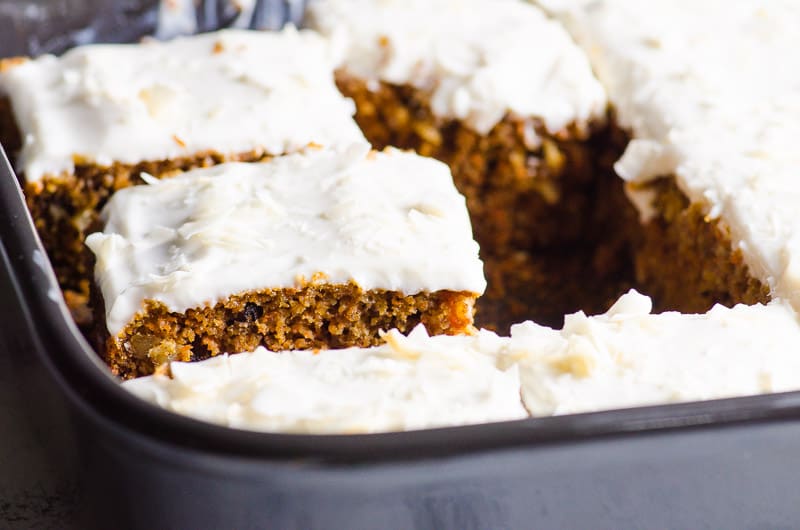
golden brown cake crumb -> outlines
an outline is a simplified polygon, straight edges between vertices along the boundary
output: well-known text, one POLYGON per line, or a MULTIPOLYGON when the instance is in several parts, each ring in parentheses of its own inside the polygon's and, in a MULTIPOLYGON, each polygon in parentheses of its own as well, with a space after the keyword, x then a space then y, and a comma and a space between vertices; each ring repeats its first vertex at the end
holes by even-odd
POLYGON ((355 284, 333 284, 310 283, 297 289, 270 289, 234 295, 212 306, 190 309, 183 313, 171 312, 160 302, 146 301, 144 309, 115 337, 108 337, 103 309, 96 310, 96 322, 93 337, 95 346, 115 373, 124 378, 150 374, 163 363, 174 360, 185 361, 200 360, 226 352, 252 351, 259 345, 275 351, 300 349, 341 348, 353 346, 373 346, 381 343, 381 331, 395 328, 407 333, 421 322, 431 334, 458 334, 471 333, 475 297, 473 293, 446 291, 410 295, 384 290, 363 290, 355 284))
POLYGON ((729 234, 718 220, 707 220, 700 205, 691 203, 677 187, 673 177, 665 177, 645 185, 656 193, 653 205, 659 215, 644 226, 643 244, 636 250, 636 276, 644 290, 652 296, 657 310, 676 310, 684 312, 705 312, 717 303, 725 305, 765 303, 770 299, 768 286, 752 277, 742 259, 741 250, 733 250, 729 234))

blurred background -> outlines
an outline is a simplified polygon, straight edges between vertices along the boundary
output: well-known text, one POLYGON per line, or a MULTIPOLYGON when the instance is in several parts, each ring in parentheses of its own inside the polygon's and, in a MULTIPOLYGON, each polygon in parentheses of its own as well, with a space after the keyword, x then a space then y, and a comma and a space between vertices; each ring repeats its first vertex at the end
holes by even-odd
POLYGON ((300 23, 305 0, 24 0, 0 0, 0 57, 49 53, 60 53, 72 46, 94 42, 132 42, 149 35, 161 38, 169 38, 182 34, 215 30, 224 27, 235 27, 257 29, 278 29, 287 22, 300 23))
POLYGON ((95 41, 116 42, 136 40, 154 29, 158 22, 159 0, 0 0, 0 55, 6 56, 21 55, 39 55, 43 53, 58 53, 74 45, 95 41))

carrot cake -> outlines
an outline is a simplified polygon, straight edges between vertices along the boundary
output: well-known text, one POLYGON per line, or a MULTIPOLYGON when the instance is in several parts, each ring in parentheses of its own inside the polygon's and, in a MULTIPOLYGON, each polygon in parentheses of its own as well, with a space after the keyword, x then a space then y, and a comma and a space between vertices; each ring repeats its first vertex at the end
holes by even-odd
POLYGON ((17 171, 24 181, 26 197, 39 232, 61 284, 78 317, 85 314, 85 298, 91 278, 91 256, 83 249, 84 236, 97 228, 97 212, 114 191, 141 182, 141 171, 157 177, 171 172, 229 161, 251 161, 296 151, 311 143, 327 146, 345 146, 364 139, 353 119, 353 103, 339 94, 333 82, 333 58, 326 41, 313 32, 289 28, 279 33, 230 30, 178 39, 164 43, 150 41, 133 45, 95 45, 78 47, 59 58, 47 55, 33 60, 5 60, 0 68, 0 141, 15 157, 17 171))
POLYGON ((395 331, 384 334, 381 346, 319 352, 283 352, 280 356, 260 349, 254 353, 224 356, 197 363, 172 362, 160 373, 123 383, 123 388, 166 409, 208 421, 242 429, 302 433, 350 434, 414 429, 565 414, 635 406, 730 397, 800 389, 800 356, 785 345, 800 343, 800 325, 791 306, 783 302, 731 308, 716 306, 706 314, 651 313, 651 299, 634 291, 622 296, 606 314, 588 317, 583 312, 567 316, 560 331, 527 322, 513 326, 509 338, 484 330, 472 336, 428 336, 420 325, 406 337, 395 331))
POLYGON ((125 378, 149 373, 169 360, 197 360, 222 353, 252 350, 259 346, 274 350, 360 346, 370 346, 380 340, 380 331, 395 328, 407 332, 420 322, 433 334, 471 333, 474 301, 486 284, 463 197, 455 189, 448 167, 438 161, 393 149, 378 153, 359 143, 346 150, 314 150, 254 164, 228 163, 117 191, 103 211, 104 231, 89 235, 86 242, 96 256, 95 275, 105 310, 98 318, 97 344, 114 372, 125 378))
POLYGON ((520 0, 311 0, 308 10, 308 25, 330 38, 342 57, 336 80, 343 93, 356 101, 356 120, 374 146, 395 145, 440 159, 450 165, 457 187, 466 197, 490 282, 486 296, 479 303, 478 322, 501 329, 526 317, 558 324, 565 312, 580 309, 604 311, 632 275, 625 259, 610 260, 603 257, 628 253, 624 219, 635 219, 610 166, 623 147, 614 142, 615 131, 608 125, 605 91, 593 74, 587 59, 560 24, 547 18, 539 9, 520 0), (615 215, 610 216, 595 199, 601 194, 615 215), (613 288, 584 289, 585 282, 613 288))
POLYGON ((658 308, 702 312, 715 303, 757 302, 780 296, 800 308, 800 215, 796 214, 800 188, 797 177, 800 158, 794 139, 800 136, 800 74, 782 61, 800 47, 800 6, 795 2, 729 2, 713 0, 694 2, 690 11, 679 3, 624 0, 588 2, 541 0, 542 4, 559 17, 586 51, 615 108, 617 121, 632 137, 615 169, 627 183, 628 194, 639 210, 645 234, 636 254, 636 271, 640 286, 654 297, 658 308))
MULTIPOLYGON (((17 164, 25 174, 28 198, 41 231, 53 218, 88 229, 94 222, 68 212, 47 179, 76 195, 95 197, 95 186, 61 186, 88 158, 112 184, 117 171, 148 184, 119 191, 104 208, 104 231, 87 238, 97 258, 96 343, 114 372, 124 377, 147 376, 124 386, 172 410, 238 427, 299 432, 374 432, 520 417, 520 403, 533 416, 800 389, 794 346, 800 338, 800 185, 796 173, 800 163, 800 71, 785 62, 800 46, 800 3, 696 0, 690 10, 671 0, 538 0, 539 7, 519 0, 311 0, 308 22, 329 40, 289 29, 280 37, 318 42, 326 61, 320 79, 341 117, 299 85, 260 85, 261 68, 237 68, 231 82, 261 89, 257 96, 220 98, 210 92, 203 105, 247 107, 227 130, 201 111, 203 130, 213 141, 207 146, 179 131, 164 137, 173 152, 136 158, 156 164, 103 158, 101 153, 41 148, 25 123, 71 114, 48 100, 73 92, 44 90, 52 84, 79 87, 80 116, 81 131, 109 121, 119 137, 129 113, 103 99, 142 94, 110 75, 32 75, 22 84, 33 62, 6 66, 0 85, 9 94, 31 92, 0 104, 0 134, 23 149, 17 164), (276 108, 279 129, 322 119, 332 127, 312 126, 290 147, 232 147, 225 144, 263 98, 276 108), (227 163, 158 181, 138 172, 193 153, 213 150, 210 161, 166 165, 179 169, 242 158, 263 163, 227 163), (488 293, 478 301, 478 324, 511 330, 508 338, 472 328, 473 305, 486 286, 470 219, 486 266, 488 293), (380 148, 393 144, 445 162, 395 150, 370 153, 350 116, 353 112, 367 139, 380 148), (310 387, 307 407, 294 397, 300 379, 310 387), (322 398, 331 380, 344 391, 333 401, 322 398), (630 282, 654 298, 630 292, 611 304, 630 282), (386 397, 364 400, 356 413, 349 395, 386 397), (327 146, 278 157, 311 143, 327 146), (421 371, 441 382, 421 387, 421 371), (462 376, 476 379, 476 389, 464 389, 462 376), (457 412, 443 420, 447 400, 457 412), (67 155, 33 159, 39 152, 67 155), (260 375, 243 382, 242 372, 260 375)), ((182 112, 173 86, 155 83, 156 114, 182 112)), ((186 39, 214 58, 219 36, 186 39)), ((118 60, 111 52, 80 64, 88 72, 118 60)), ((294 80, 310 66, 297 59, 278 73, 294 80)), ((76 141, 61 124, 53 129, 58 147, 76 141)), ((60 247, 48 246, 58 268, 60 247)))

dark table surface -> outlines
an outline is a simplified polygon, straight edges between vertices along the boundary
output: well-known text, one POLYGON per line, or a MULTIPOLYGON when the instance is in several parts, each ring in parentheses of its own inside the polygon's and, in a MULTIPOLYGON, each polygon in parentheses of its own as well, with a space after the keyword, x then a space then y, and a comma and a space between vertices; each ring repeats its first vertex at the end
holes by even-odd
POLYGON ((17 365, 11 362, 12 350, 4 339, 0 329, 0 529, 69 529, 78 527, 75 521, 76 492, 72 462, 58 462, 59 457, 45 450, 47 437, 54 435, 50 429, 64 429, 64 424, 57 425, 39 424, 33 421, 31 409, 26 403, 19 390, 21 377, 17 365))

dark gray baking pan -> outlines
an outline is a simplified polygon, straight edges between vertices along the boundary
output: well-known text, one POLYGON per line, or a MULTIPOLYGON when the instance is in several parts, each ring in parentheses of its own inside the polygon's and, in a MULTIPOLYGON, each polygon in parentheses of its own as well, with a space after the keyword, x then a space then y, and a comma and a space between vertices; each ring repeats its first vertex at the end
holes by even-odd
POLYGON ((33 227, 17 181, 4 156, 0 160, 0 320, 3 341, 16 364, 20 389, 33 417, 47 433, 52 454, 80 477, 81 528, 183 529, 316 528, 352 529, 399 528, 443 529, 582 528, 800 528, 800 396, 798 392, 412 432, 371 435, 317 436, 255 433, 224 428, 175 415, 127 394, 107 372, 70 320, 51 269, 33 227))

